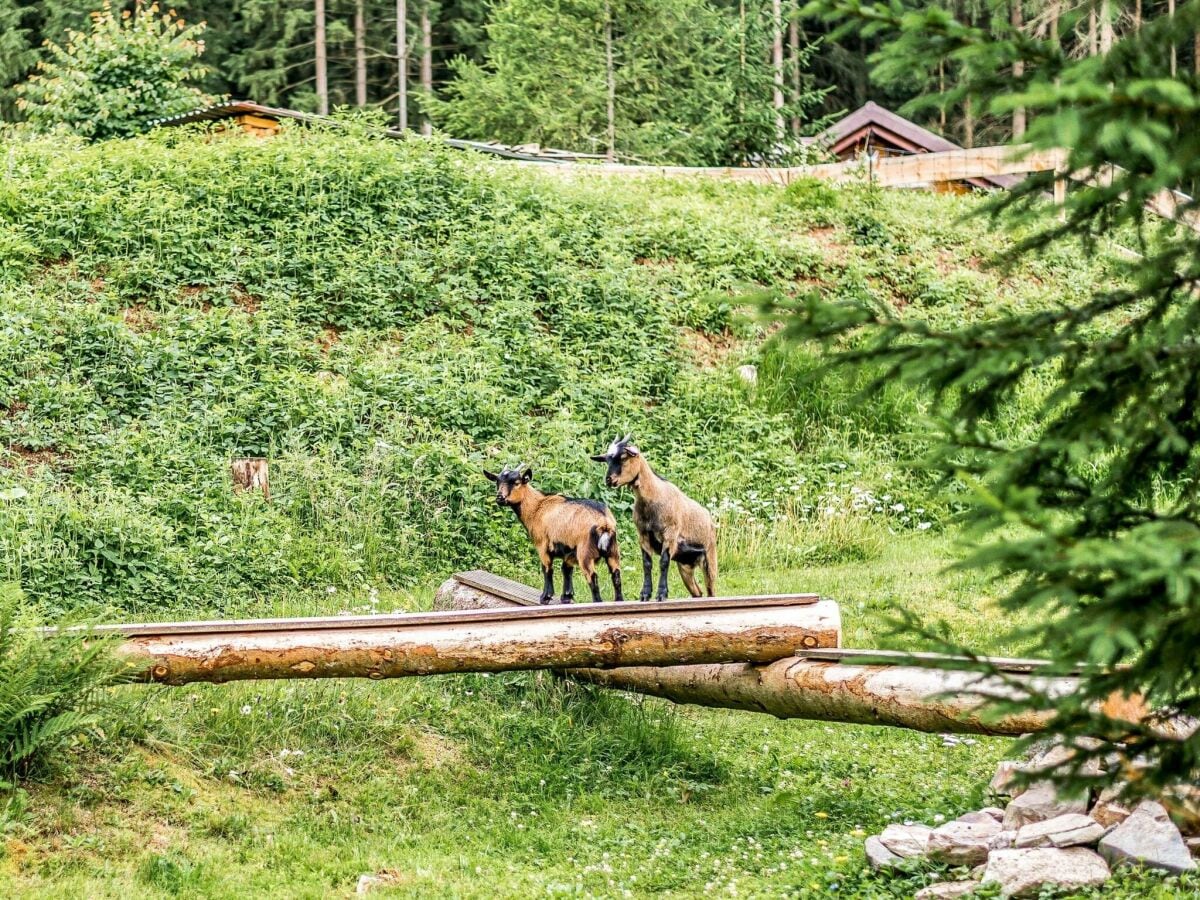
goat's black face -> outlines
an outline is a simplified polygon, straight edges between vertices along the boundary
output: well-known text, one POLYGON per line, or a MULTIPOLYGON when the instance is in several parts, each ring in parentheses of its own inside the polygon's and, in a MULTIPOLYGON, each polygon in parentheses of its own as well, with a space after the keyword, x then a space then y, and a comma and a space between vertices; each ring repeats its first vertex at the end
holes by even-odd
POLYGON ((610 488, 632 484, 641 472, 640 450, 631 443, 631 434, 624 437, 615 439, 605 453, 591 456, 591 460, 607 463, 606 483, 610 488))
POLYGON ((514 469, 507 466, 497 475, 484 469, 484 476, 494 482, 497 488, 495 502, 501 506, 519 506, 523 499, 532 476, 532 471, 530 467, 520 466, 514 469))

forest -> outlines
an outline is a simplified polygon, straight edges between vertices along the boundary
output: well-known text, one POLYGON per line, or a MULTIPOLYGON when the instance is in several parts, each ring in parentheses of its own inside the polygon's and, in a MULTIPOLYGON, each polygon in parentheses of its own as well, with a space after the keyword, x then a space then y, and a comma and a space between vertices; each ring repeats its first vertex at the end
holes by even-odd
MULTIPOLYGON (((964 60, 949 54, 926 66, 873 67, 872 56, 888 42, 878 30, 838 28, 797 0, 398 0, 229 0, 218 2, 184 0, 168 9, 194 30, 187 35, 198 45, 194 106, 223 96, 318 113, 365 108, 400 128, 439 129, 454 137, 551 146, 633 162, 724 164, 805 158, 796 138, 814 133, 827 118, 856 108, 869 98, 904 113, 966 147, 1000 143, 1024 132, 1024 112, 1000 113, 964 89, 970 75, 964 60)), ((999 22, 1037 40, 1054 39, 1075 59, 1105 53, 1119 37, 1173 11, 1176 0, 1088 3, 997 0, 954 0, 912 8, 941 9, 986 32, 999 22)), ((44 42, 67 45, 69 31, 87 32, 97 0, 0 0, 0 121, 21 118, 17 86, 54 54, 44 42)), ((1170 72, 1200 65, 1199 39, 1163 49, 1161 67, 1170 72)))

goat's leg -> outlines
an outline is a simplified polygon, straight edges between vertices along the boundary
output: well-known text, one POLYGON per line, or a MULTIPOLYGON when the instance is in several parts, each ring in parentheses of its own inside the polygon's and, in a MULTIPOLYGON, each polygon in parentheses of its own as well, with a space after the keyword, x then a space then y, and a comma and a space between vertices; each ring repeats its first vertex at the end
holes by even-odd
POLYGON ((588 557, 580 557, 580 568, 586 581, 591 589, 592 601, 598 603, 602 601, 598 585, 598 574, 595 568, 595 560, 588 557))
POLYGON ((574 588, 573 583, 574 567, 565 558, 562 563, 562 569, 563 589, 561 599, 561 603, 572 603, 574 599, 574 588))
POLYGON ((651 596, 653 588, 652 575, 653 561, 649 552, 643 548, 642 552, 643 580, 640 601, 645 602, 649 600, 651 596))
POLYGON ((694 566, 677 563, 679 573, 689 594, 693 597, 697 597, 702 596, 702 592, 696 580, 694 566))
POLYGON ((662 602, 667 598, 668 592, 668 577, 671 558, 669 545, 665 541, 660 558, 660 569, 657 596, 657 601, 662 602))
POLYGON ((542 605, 549 604, 553 599, 554 592, 552 559, 547 552, 539 552, 544 580, 543 590, 539 600, 542 605))
POLYGON ((614 602, 623 602, 622 583, 619 557, 614 546, 614 549, 606 559, 607 564, 609 569, 614 591, 614 602))

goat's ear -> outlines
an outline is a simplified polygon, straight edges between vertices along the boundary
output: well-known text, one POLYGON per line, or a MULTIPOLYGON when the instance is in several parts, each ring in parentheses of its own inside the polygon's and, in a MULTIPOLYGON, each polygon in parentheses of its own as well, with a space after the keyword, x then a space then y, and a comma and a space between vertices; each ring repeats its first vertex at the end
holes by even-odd
POLYGON ((532 476, 532 471, 531 467, 526 467, 521 473, 521 481, 524 483, 530 483, 532 476))
POLYGON ((483 470, 483 473, 488 480, 494 482, 498 482, 499 476, 494 473, 487 470, 483 470))
POLYGON ((627 445, 624 449, 627 454, 631 457, 636 457, 640 455, 639 449, 635 446, 631 444, 632 445, 627 445))
POLYGON ((597 455, 591 455, 589 458, 594 461, 599 462, 608 462, 608 456, 604 454, 599 454, 597 455))

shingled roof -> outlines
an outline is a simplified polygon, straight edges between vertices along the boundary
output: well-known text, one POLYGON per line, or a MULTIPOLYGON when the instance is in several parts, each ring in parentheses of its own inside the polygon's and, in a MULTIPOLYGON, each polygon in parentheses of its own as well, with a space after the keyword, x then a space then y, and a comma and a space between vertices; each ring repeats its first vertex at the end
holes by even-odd
MULTIPOLYGON (((830 152, 840 156, 860 142, 879 142, 905 153, 930 153, 965 149, 959 145, 871 101, 827 128, 813 139, 814 143, 827 147, 830 152)), ((968 180, 971 184, 981 187, 1009 188, 1021 180, 1016 176, 987 176, 968 180)))

